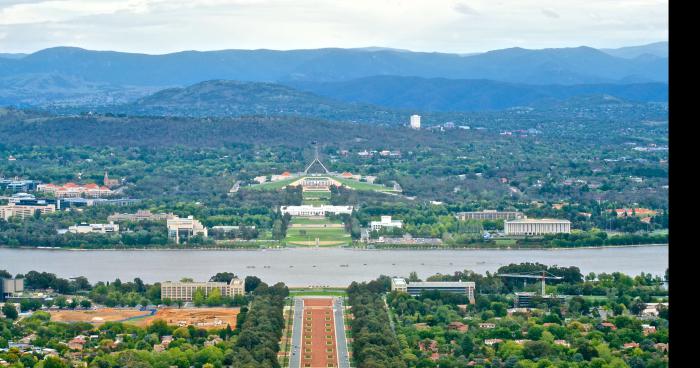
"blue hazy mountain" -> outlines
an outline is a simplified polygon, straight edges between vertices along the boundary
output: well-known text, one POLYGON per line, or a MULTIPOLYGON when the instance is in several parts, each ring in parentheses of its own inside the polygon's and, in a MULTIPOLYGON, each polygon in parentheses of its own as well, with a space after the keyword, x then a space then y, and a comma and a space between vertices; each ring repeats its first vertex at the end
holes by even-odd
POLYGON ((365 78, 344 82, 296 82, 297 88, 273 83, 216 80, 203 82, 186 87, 169 88, 139 99, 132 103, 106 107, 97 111, 135 115, 158 116, 213 117, 260 116, 299 116, 316 119, 390 124, 403 122, 410 112, 457 112, 499 110, 519 106, 535 106, 543 108, 575 98, 594 100, 602 95, 607 100, 613 99, 638 102, 667 101, 667 87, 663 83, 591 85, 564 86, 560 85, 529 85, 479 80, 426 79, 413 77, 396 77, 386 76, 365 78))
POLYGON ((643 102, 664 102, 668 100, 668 85, 664 83, 604 84, 552 85, 538 85, 502 82, 492 80, 429 78, 386 76, 375 76, 340 82, 288 82, 290 86, 339 101, 364 103, 402 109, 413 109, 417 111, 465 111, 496 110, 519 106, 527 106, 545 101, 564 100, 572 97, 591 95, 610 95, 625 100, 643 102))
POLYGON ((413 76, 427 78, 484 79, 507 82, 534 84, 573 84, 651 82, 667 82, 668 58, 662 57, 620 57, 589 47, 532 50, 517 48, 498 50, 473 55, 415 52, 378 48, 354 49, 339 49, 335 48, 291 51, 259 50, 187 51, 161 55, 153 55, 107 51, 95 51, 69 47, 57 47, 39 51, 20 58, 0 58, 0 78, 21 75, 44 74, 56 74, 63 77, 75 77, 89 82, 138 86, 185 86, 207 80, 219 79, 266 82, 289 81, 342 81, 379 75, 413 76))
POLYGON ((645 45, 624 47, 613 49, 600 49, 604 52, 613 56, 632 59, 642 56, 648 57, 651 56, 661 58, 668 58, 669 50, 669 46, 668 42, 664 41, 662 42, 658 42, 645 45))

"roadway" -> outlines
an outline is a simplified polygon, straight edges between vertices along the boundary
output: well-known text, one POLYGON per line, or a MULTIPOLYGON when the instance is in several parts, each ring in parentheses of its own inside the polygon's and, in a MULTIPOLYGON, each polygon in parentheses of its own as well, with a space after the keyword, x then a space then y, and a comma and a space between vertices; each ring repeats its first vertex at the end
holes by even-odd
POLYGON ((336 297, 333 304, 336 339, 336 345, 338 360, 338 368, 350 368, 350 363, 348 347, 345 331, 344 322, 344 311, 342 298, 336 297))
POLYGON ((301 368, 301 354, 302 336, 303 314, 303 299, 299 298, 294 298, 293 316, 292 325, 292 334, 290 351, 289 366, 291 368, 301 368))

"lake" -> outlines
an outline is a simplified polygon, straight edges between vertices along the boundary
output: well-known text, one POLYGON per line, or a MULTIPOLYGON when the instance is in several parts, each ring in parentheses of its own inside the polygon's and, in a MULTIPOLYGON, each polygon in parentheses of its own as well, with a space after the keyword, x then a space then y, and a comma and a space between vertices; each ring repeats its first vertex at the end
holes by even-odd
POLYGON ((25 273, 31 270, 50 272, 64 278, 84 276, 92 282, 113 280, 117 277, 124 281, 139 277, 146 283, 180 279, 186 276, 202 282, 218 272, 232 272, 241 277, 254 275, 271 284, 280 281, 292 286, 326 285, 333 286, 346 286, 353 281, 369 281, 381 275, 404 276, 415 270, 422 279, 437 273, 448 273, 468 269, 479 273, 494 272, 501 266, 512 263, 535 262, 551 265, 579 267, 584 275, 590 272, 622 272, 633 276, 643 272, 662 276, 668 267, 668 246, 646 246, 585 249, 523 250, 369 250, 334 248, 291 248, 276 250, 98 250, 0 249, 0 269, 7 269, 11 274, 25 273))

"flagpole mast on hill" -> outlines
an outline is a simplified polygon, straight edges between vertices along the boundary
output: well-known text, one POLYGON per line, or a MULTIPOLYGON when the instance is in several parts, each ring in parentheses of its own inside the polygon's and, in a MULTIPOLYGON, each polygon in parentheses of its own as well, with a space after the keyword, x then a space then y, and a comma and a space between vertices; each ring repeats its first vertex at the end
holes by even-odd
POLYGON ((313 141, 312 144, 313 145, 315 149, 314 160, 308 165, 304 171, 304 174, 308 174, 308 171, 316 162, 322 167, 326 174, 330 174, 329 170, 323 164, 320 160, 319 157, 318 146, 316 141, 313 141))

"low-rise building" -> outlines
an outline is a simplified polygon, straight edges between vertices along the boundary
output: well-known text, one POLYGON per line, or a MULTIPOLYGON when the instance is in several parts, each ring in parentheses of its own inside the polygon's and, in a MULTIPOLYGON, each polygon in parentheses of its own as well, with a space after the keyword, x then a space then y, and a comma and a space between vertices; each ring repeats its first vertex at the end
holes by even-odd
POLYGON ((402 228, 403 224, 401 220, 392 220, 392 216, 381 216, 379 221, 371 221, 369 226, 372 231, 378 231, 384 228, 402 228))
POLYGON ((125 221, 132 221, 136 222, 141 221, 163 221, 168 219, 178 217, 171 213, 160 213, 154 214, 147 210, 138 210, 135 214, 123 213, 115 213, 109 216, 108 217, 108 221, 114 222, 125 221))
POLYGON ((546 234, 571 233, 571 223, 569 220, 561 219, 518 219, 516 220, 508 220, 504 222, 504 231, 506 235, 514 235, 518 236, 527 235, 542 235, 546 234))
POLYGON ((517 211, 506 211, 488 210, 479 211, 459 212, 454 215, 459 220, 463 221, 471 219, 482 220, 491 220, 502 219, 506 220, 521 219, 525 218, 524 213, 517 211))
POLYGON ((192 301, 192 299, 196 290, 201 289, 206 297, 215 289, 220 290, 222 296, 232 297, 244 294, 244 282, 238 278, 234 278, 229 283, 221 282, 172 282, 168 281, 161 283, 161 299, 169 299, 175 301, 179 300, 186 301, 192 301))
POLYGON ((412 296, 417 296, 426 291, 436 291, 453 293, 466 295, 470 303, 474 304, 475 286, 475 282, 455 281, 420 282, 409 282, 403 278, 392 278, 391 285, 391 291, 405 292, 412 296))
POLYGON ((369 237, 362 240, 371 243, 394 244, 401 245, 420 245, 437 246, 442 244, 442 239, 438 238, 415 238, 411 236, 413 235, 407 233, 400 237, 387 237, 381 236, 375 240, 370 240, 369 237))
POLYGON ((10 179, 1 178, 0 181, 0 189, 10 191, 14 193, 34 191, 41 182, 34 180, 10 179))
POLYGON ((283 214, 290 214, 291 216, 314 217, 323 217, 327 214, 351 214, 353 210, 353 206, 344 206, 322 205, 318 206, 308 205, 301 205, 297 206, 281 206, 279 211, 283 214))
POLYGON ((166 224, 168 232, 168 237, 179 244, 188 241, 191 237, 199 235, 206 238, 208 235, 207 228, 202 225, 199 221, 190 216, 186 218, 181 218, 176 216, 171 218, 168 218, 166 224))
POLYGON ((109 233, 119 233, 119 225, 114 223, 115 222, 111 222, 107 224, 97 223, 91 224, 83 223, 76 225, 71 226, 68 228, 68 232, 77 234, 96 233, 106 234, 109 233))
POLYGON ((15 293, 20 293, 24 291, 24 278, 0 278, 0 301, 4 301, 6 298, 13 297, 15 293))
POLYGON ((113 195, 113 191, 106 186, 100 186, 94 183, 80 185, 70 182, 63 185, 47 184, 41 184, 37 186, 37 190, 40 191, 53 194, 57 198, 76 198, 80 197, 85 198, 99 198, 113 195))
POLYGON ((535 295, 535 293, 531 292, 517 292, 515 293, 514 302, 514 307, 517 308, 528 308, 532 306, 532 300, 535 295))
POLYGON ((55 212, 56 208, 55 204, 25 204, 25 205, 13 203, 9 203, 8 205, 0 206, 0 218, 7 220, 12 217, 18 217, 22 219, 34 216, 37 212, 43 214, 51 213, 55 212))
POLYGON ((614 210, 618 218, 619 217, 626 217, 630 216, 641 217, 652 217, 656 215, 657 211, 645 208, 619 208, 614 210))

